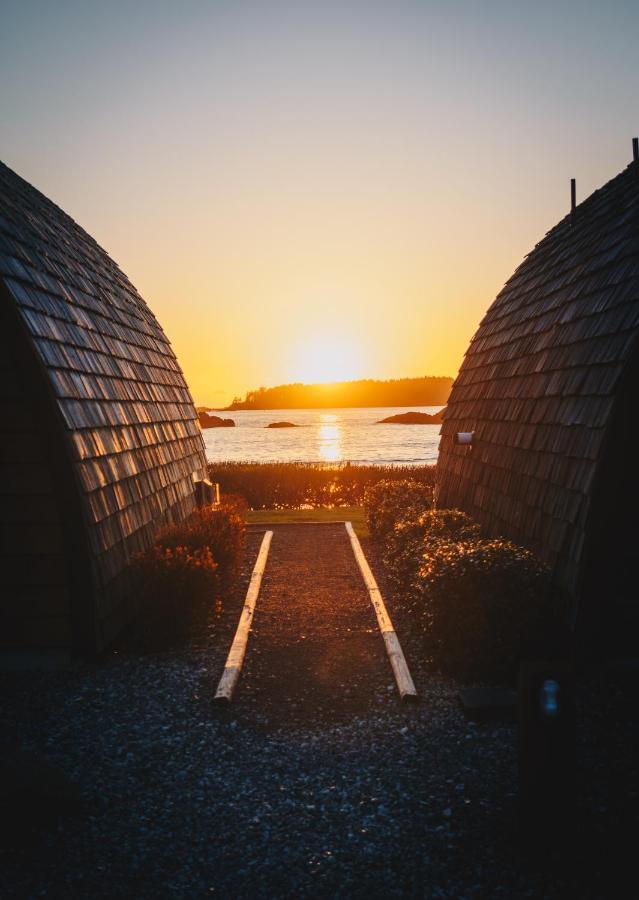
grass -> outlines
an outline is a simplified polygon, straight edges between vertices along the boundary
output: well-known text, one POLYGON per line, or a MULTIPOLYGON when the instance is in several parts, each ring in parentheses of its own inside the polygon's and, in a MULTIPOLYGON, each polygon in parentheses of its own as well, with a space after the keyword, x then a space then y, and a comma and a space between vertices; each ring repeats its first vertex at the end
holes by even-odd
POLYGON ((237 495, 243 497, 250 509, 296 509, 325 507, 330 508, 355 507, 363 504, 367 490, 382 480, 400 480, 411 479, 433 486, 435 466, 383 466, 338 464, 223 462, 209 464, 210 480, 220 484, 220 490, 223 495, 237 495))
POLYGON ((289 524, 309 522, 317 522, 326 523, 351 521, 356 534, 361 538, 369 537, 364 507, 354 506, 352 507, 320 508, 310 509, 271 509, 249 510, 247 514, 247 524, 289 524))

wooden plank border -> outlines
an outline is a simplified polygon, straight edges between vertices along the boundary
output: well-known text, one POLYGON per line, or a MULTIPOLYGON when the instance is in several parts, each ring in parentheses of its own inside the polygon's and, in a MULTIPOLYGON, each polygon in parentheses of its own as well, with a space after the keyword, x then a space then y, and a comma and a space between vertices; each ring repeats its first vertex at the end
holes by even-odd
POLYGON ((251 577, 240 619, 226 661, 214 698, 216 702, 230 702, 239 678, 245 656, 250 628, 252 621, 271 542, 273 535, 273 531, 266 531, 264 535, 251 577))
POLYGON ((379 588, 365 556, 351 522, 346 522, 345 525, 355 557, 368 591, 377 619, 378 624, 394 674, 401 700, 416 700, 418 695, 404 656, 400 643, 386 608, 379 588))

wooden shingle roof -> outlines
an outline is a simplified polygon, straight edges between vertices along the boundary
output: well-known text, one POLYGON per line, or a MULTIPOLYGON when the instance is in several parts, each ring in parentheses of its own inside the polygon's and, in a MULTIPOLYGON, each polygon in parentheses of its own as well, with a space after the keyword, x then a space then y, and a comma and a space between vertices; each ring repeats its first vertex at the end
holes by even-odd
POLYGON ((105 587, 121 572, 132 552, 147 546, 159 523, 186 513, 193 503, 193 477, 205 477, 206 462, 202 437, 192 399, 175 356, 157 320, 128 279, 96 242, 59 208, 4 165, 0 164, 0 278, 14 302, 49 385, 62 436, 67 441, 88 530, 97 590, 105 587))
POLYGON ((553 566, 557 581, 571 592, 576 588, 595 479, 621 378, 639 346, 639 177, 638 164, 633 164, 588 198, 553 228, 525 259, 491 305, 472 340, 451 393, 441 433, 437 494, 439 506, 456 506, 471 512, 490 532, 503 534, 532 547, 553 566), (454 434, 463 431, 475 431, 473 446, 455 445, 454 434))

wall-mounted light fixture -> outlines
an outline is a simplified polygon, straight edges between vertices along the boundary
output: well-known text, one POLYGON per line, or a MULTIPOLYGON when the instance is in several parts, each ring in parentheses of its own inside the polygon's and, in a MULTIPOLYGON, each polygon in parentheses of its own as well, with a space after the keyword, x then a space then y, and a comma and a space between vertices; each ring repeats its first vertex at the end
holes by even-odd
POLYGON ((472 431, 470 432, 460 432, 456 433, 455 440, 455 444, 466 445, 471 445, 474 440, 474 432, 472 431))
POLYGON ((219 484, 210 482, 209 480, 199 480, 195 482, 195 491, 196 505, 199 507, 219 504, 220 498, 219 484))

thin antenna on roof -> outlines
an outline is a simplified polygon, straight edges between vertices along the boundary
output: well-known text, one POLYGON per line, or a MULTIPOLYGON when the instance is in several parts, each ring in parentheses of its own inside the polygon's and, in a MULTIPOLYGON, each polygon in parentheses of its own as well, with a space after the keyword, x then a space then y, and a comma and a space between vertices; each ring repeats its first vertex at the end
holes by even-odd
POLYGON ((572 177, 570 181, 571 191, 571 224, 574 224, 576 212, 576 179, 572 177))
POLYGON ((633 160, 635 163, 639 163, 639 138, 634 136, 632 140, 633 148, 633 160))

